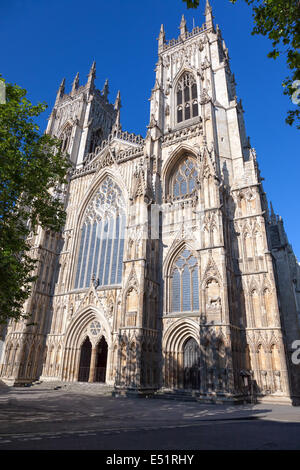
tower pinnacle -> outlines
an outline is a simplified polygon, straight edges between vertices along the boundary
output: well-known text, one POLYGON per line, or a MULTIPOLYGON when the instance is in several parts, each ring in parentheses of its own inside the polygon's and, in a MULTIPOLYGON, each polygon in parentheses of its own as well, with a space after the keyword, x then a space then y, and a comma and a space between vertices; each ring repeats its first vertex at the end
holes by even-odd
POLYGON ((158 43, 158 49, 159 51, 163 50, 163 48, 165 41, 165 35, 164 26, 165 25, 161 24, 160 33, 159 32, 158 43))
POLYGON ((56 102, 56 104, 63 95, 64 95, 65 91, 65 79, 64 77, 60 85, 57 93, 56 102))
POLYGON ((103 95, 106 100, 109 93, 109 90, 108 79, 106 79, 102 92, 103 95))
POLYGON ((118 91, 114 106, 114 109, 117 111, 116 118, 113 128, 113 131, 116 131, 121 130, 120 117, 121 100, 120 95, 120 91, 118 91))
POLYGON ((182 39, 185 39, 186 37, 187 28, 186 25, 186 21, 184 15, 182 15, 180 26, 180 35, 182 39))
POLYGON ((208 29, 212 27, 213 27, 213 19, 212 8, 210 4, 209 0, 206 0, 205 13, 204 12, 205 16, 206 28, 208 29))
POLYGON ((73 82, 72 89, 71 93, 73 94, 76 90, 78 88, 79 82, 79 72, 78 72, 75 77, 73 82))
POLYGON ((93 88, 94 84, 94 81, 96 77, 96 64, 94 60, 91 67, 91 68, 89 72, 87 84, 89 88, 93 88))

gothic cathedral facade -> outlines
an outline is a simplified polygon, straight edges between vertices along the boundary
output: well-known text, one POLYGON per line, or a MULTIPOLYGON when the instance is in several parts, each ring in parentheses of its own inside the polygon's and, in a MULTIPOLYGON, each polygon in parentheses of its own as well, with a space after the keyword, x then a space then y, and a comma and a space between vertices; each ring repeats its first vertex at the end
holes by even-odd
POLYGON ((40 229, 30 237, 33 256, 38 257, 38 278, 24 309, 31 317, 7 325, 1 360, 1 379, 12 385, 51 380, 103 382, 114 386, 116 390, 134 390, 140 393, 186 391, 205 398, 235 399, 249 393, 249 385, 261 399, 279 400, 297 404, 300 398, 300 366, 293 359, 293 344, 300 339, 300 267, 287 240, 282 221, 268 206, 255 153, 246 135, 241 101, 237 101, 234 76, 231 72, 228 53, 219 27, 214 25, 211 6, 207 0, 204 24, 189 31, 182 16, 179 38, 166 42, 163 25, 159 33, 155 83, 150 100, 150 120, 145 138, 122 130, 120 122, 120 93, 112 105, 108 99, 108 82, 101 91, 95 88, 95 62, 92 66, 86 85, 80 85, 78 74, 69 93, 65 93, 65 82, 60 86, 46 132, 59 137, 72 162, 72 171, 64 195, 67 218, 63 232, 59 234, 40 229))

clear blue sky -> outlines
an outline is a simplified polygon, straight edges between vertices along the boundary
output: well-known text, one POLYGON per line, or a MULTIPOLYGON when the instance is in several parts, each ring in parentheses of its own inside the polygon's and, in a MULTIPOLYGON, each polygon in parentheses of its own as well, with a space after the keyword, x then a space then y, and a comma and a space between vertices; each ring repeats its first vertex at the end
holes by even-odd
MULTIPOLYGON (((115 101, 117 90, 120 89, 122 102, 121 120, 124 129, 145 135, 149 117, 149 99, 154 82, 154 70, 157 59, 157 39, 161 23, 165 25, 167 40, 179 35, 178 29, 182 13, 186 15, 188 28, 192 29, 193 17, 196 25, 201 25, 204 20, 203 13, 205 0, 200 0, 200 7, 196 10, 188 10, 182 0, 91 0, 87 2, 76 0, 12 0, 0 3, 1 73, 6 80, 26 88, 31 102, 46 101, 50 107, 38 120, 43 131, 61 81, 65 76, 68 92, 76 73, 80 72, 80 83, 85 82, 93 59, 97 64, 97 87, 101 89, 106 78, 110 79, 110 101, 115 101)), ((236 76, 238 97, 242 99, 245 112, 246 129, 256 150, 262 175, 265 179, 264 188, 275 209, 283 218, 290 242, 300 260, 299 176, 300 172, 299 147, 299 131, 286 125, 284 121, 286 111, 293 106, 282 92, 281 82, 288 73, 283 59, 271 60, 266 57, 271 47, 268 39, 251 35, 253 21, 250 7, 242 0, 233 5, 227 0, 211 0, 216 23, 220 25, 231 59, 231 67, 236 76)))

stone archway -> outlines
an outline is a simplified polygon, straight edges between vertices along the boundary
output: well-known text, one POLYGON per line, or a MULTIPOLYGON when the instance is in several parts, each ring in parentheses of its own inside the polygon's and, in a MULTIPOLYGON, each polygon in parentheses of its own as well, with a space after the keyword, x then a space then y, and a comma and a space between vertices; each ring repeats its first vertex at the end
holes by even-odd
POLYGON ((200 350, 198 326, 192 319, 181 319, 172 323, 166 331, 163 338, 164 370, 164 386, 168 388, 178 389, 200 389, 200 350))

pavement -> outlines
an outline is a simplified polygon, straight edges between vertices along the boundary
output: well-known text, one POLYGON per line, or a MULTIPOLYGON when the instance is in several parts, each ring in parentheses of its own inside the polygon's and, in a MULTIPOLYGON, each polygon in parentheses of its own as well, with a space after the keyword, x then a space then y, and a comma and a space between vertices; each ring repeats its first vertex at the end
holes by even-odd
POLYGON ((0 450, 77 449, 205 449, 209 450, 284 449, 300 450, 300 408, 288 405, 270 404, 243 405, 213 404, 150 398, 111 397, 111 387, 101 384, 52 382, 39 384, 29 387, 8 387, 0 382, 0 450))

